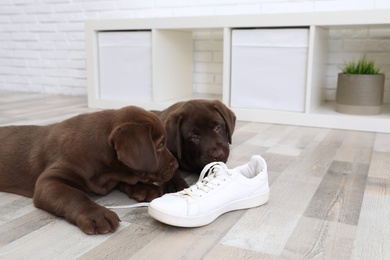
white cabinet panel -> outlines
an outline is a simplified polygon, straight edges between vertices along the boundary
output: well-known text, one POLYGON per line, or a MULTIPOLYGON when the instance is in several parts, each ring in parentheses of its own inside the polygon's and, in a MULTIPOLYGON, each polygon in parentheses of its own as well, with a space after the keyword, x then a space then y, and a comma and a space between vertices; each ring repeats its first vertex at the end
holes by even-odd
POLYGON ((103 99, 118 100, 124 100, 144 102, 148 102, 152 100, 152 44, 151 31, 123 31, 111 32, 103 31, 98 33, 98 48, 99 88, 99 97, 103 99))
POLYGON ((231 107, 251 108, 299 112, 303 112, 305 107, 305 91, 306 85, 309 29, 240 29, 232 30, 231 96, 231 107))

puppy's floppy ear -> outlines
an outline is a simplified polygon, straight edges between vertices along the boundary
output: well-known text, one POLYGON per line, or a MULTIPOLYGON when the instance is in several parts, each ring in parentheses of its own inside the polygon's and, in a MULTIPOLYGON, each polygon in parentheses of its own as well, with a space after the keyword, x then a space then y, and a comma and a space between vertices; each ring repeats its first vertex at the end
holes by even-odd
POLYGON ((228 141, 231 145, 232 141, 232 135, 234 131, 235 128, 236 118, 235 114, 227 107, 221 102, 218 100, 214 100, 213 103, 214 107, 216 110, 221 116, 225 122, 225 123, 227 127, 227 133, 228 141))
POLYGON ((165 127, 167 134, 167 146, 171 153, 175 155, 180 159, 181 159, 181 130, 180 130, 183 118, 183 116, 179 113, 172 113, 172 114, 168 116, 167 120, 165 122, 165 127))
POLYGON ((109 141, 116 151, 117 159, 132 169, 139 171, 144 171, 150 173, 156 172, 158 168, 158 160, 155 146, 151 136, 152 126, 149 124, 125 123, 114 128, 109 137, 109 141))

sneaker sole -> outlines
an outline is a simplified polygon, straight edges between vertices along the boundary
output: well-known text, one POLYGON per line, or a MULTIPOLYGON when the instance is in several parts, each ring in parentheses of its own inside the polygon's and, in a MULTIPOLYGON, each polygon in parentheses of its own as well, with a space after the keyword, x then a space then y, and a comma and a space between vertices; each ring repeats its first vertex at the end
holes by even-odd
POLYGON ((221 207, 206 215, 189 217, 185 217, 173 216, 163 212, 155 208, 149 204, 148 209, 148 213, 154 218, 159 221, 169 225, 180 227, 198 227, 203 226, 209 224, 223 214, 232 211, 251 208, 256 207, 263 205, 267 203, 269 199, 269 191, 267 192, 256 196, 234 201, 221 207))

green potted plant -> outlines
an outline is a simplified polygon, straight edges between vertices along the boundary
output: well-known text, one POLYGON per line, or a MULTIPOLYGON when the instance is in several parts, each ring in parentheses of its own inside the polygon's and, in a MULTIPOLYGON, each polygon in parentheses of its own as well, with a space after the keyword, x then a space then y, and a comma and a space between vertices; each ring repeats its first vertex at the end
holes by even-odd
POLYGON ((347 62, 342 68, 342 73, 338 74, 337 88, 336 93, 336 111, 341 113, 361 115, 371 115, 380 114, 382 109, 384 88, 385 76, 376 65, 374 61, 368 61, 363 57, 356 61, 347 62))

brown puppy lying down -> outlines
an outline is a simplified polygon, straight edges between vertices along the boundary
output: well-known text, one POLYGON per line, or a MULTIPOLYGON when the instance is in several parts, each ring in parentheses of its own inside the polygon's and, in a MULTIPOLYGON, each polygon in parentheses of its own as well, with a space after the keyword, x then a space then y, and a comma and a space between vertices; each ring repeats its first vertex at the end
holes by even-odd
POLYGON ((35 206, 62 217, 76 225, 87 234, 114 232, 119 225, 120 220, 117 214, 97 204, 89 198, 88 194, 94 194, 105 195, 115 188, 124 192, 131 198, 141 201, 149 201, 162 195, 161 187, 152 184, 152 182, 165 182, 171 179, 179 164, 166 147, 166 138, 164 128, 160 121, 154 114, 137 107, 125 107, 117 110, 109 110, 76 116, 60 123, 44 126, 10 126, 0 127, 0 191, 10 192, 33 198, 35 206))
MULTIPOLYGON (((207 100, 200 99, 176 103, 162 111, 151 111, 158 115, 166 129, 167 133, 167 147, 178 160, 180 169, 190 172, 200 172, 206 164, 215 161, 219 161, 226 162, 230 152, 229 146, 232 141, 232 135, 235 127, 236 117, 232 111, 221 102, 217 100, 207 100)), ((170 182, 169 191, 182 188, 183 182, 177 173, 170 182)))

